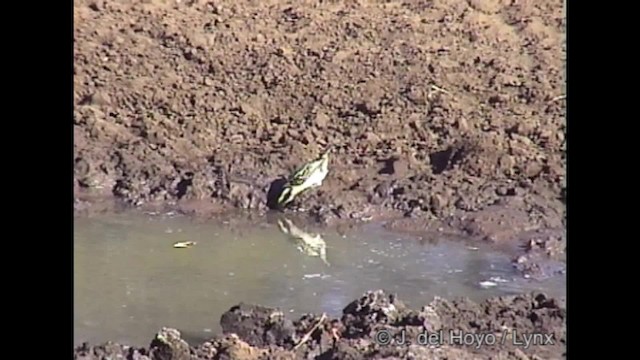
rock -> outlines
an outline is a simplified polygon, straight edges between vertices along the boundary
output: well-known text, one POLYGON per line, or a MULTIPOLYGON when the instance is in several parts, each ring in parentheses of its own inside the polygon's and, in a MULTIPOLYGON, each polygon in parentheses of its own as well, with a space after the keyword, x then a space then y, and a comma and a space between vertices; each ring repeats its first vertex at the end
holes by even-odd
POLYGON ((222 315, 220 322, 222 329, 225 334, 237 334, 239 338, 252 346, 264 346, 270 343, 276 344, 281 346, 294 343, 297 339, 292 322, 284 317, 283 313, 276 309, 255 305, 240 303, 229 310, 222 315))
POLYGON ((438 194, 433 194, 430 199, 430 205, 433 212, 437 214, 441 213, 447 205, 446 202, 446 198, 438 194))
POLYGON ((324 112, 320 111, 316 114, 315 119, 315 123, 317 127, 322 128, 326 128, 330 120, 329 116, 327 116, 324 112))
POLYGON ((257 360, 266 354, 266 350, 253 347, 243 341, 235 334, 229 334, 222 339, 218 345, 220 350, 217 353, 216 359, 243 360, 257 360))
POLYGON ((343 310, 343 322, 346 324, 362 324, 366 326, 367 323, 378 323, 392 324, 400 319, 402 314, 406 307, 402 302, 398 301, 396 295, 386 293, 384 290, 367 291, 360 299, 359 299, 346 306, 343 310))
POLYGON ((163 327, 158 333, 150 345, 150 356, 151 360, 190 360, 190 349, 188 343, 181 339, 181 335, 179 331, 175 329, 163 327))

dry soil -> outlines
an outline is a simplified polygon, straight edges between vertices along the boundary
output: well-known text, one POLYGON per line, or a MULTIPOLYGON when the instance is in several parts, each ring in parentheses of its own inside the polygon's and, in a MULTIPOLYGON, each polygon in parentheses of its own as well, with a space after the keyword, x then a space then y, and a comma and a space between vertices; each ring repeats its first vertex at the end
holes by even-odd
POLYGON ((565 248, 565 14, 562 2, 549 0, 265 1, 74 0, 74 118, 75 204, 77 212, 108 211, 104 198, 132 205, 171 208, 206 218, 234 208, 260 213, 269 212, 270 200, 281 178, 331 145, 330 173, 322 187, 305 193, 285 211, 304 210, 311 219, 327 224, 385 219, 391 229, 416 232, 439 231, 459 233, 485 241, 523 246, 523 253, 513 260, 527 276, 544 276, 557 272, 544 264, 545 259, 564 260, 565 248))

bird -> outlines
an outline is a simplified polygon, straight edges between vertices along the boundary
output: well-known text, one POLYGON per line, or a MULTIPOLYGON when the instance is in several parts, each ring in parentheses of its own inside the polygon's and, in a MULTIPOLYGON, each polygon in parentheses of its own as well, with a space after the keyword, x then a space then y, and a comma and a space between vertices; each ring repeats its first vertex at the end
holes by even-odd
POLYGON ((318 158, 305 164, 292 173, 288 178, 278 199, 277 202, 279 206, 283 207, 290 203, 297 195, 309 189, 321 186, 329 171, 328 167, 330 147, 322 153, 318 158))
POLYGON ((304 254, 311 257, 319 257, 328 267, 330 265, 327 259, 326 248, 328 246, 320 234, 311 234, 297 227, 291 220, 285 218, 283 219, 278 219, 278 225, 281 231, 292 239, 293 239, 297 246, 297 249, 304 254))

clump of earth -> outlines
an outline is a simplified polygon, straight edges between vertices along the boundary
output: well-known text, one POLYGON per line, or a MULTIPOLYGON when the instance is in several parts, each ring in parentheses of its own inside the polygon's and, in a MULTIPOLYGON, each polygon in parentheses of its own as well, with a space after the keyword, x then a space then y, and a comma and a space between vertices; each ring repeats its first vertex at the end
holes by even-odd
POLYGON ((83 344, 74 350, 74 360, 97 360, 123 358, 140 360, 235 359, 427 359, 546 359, 566 357, 566 309, 564 299, 549 298, 542 293, 531 293, 522 295, 491 298, 481 303, 476 303, 464 298, 449 301, 438 297, 420 309, 410 309, 394 295, 381 290, 367 292, 346 306, 340 318, 331 318, 323 314, 306 314, 295 320, 288 319, 279 309, 243 303, 234 306, 221 316, 220 323, 224 333, 201 344, 191 345, 181 338, 180 330, 168 328, 161 329, 148 347, 140 348, 110 342, 98 345, 83 344))

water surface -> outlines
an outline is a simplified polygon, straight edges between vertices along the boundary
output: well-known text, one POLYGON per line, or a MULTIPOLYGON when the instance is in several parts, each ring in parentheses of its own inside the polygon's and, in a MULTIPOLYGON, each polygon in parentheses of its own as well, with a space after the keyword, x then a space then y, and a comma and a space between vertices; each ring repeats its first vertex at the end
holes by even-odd
POLYGON ((77 345, 86 340, 93 343, 109 340, 146 347, 155 333, 162 326, 174 327, 182 331, 188 341, 201 341, 220 331, 218 322, 222 313, 241 301, 276 307, 295 316, 305 312, 326 312, 335 316, 340 314, 343 307, 367 290, 382 288, 397 293, 406 303, 417 308, 431 301, 435 295, 446 297, 467 296, 477 301, 491 296, 542 290, 552 296, 565 296, 565 278, 561 277, 540 282, 524 279, 514 271, 509 256, 460 241, 421 242, 415 237, 400 235, 384 230, 379 224, 371 224, 347 237, 331 231, 323 231, 280 217, 282 229, 275 219, 258 224, 240 221, 231 223, 195 221, 183 216, 142 214, 133 212, 106 216, 76 218, 74 241, 74 340, 77 345), (318 245, 306 254, 299 238, 305 234, 317 244, 326 244, 326 262, 319 255, 318 245), (174 248, 174 242, 193 241, 197 244, 187 248, 174 248), (317 234, 322 238, 311 238, 317 234))

